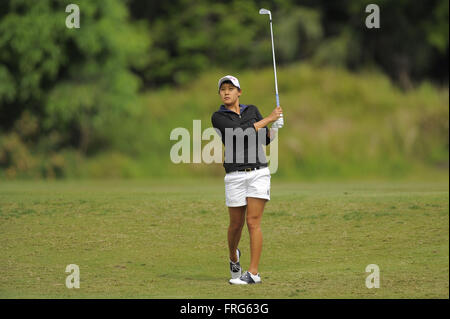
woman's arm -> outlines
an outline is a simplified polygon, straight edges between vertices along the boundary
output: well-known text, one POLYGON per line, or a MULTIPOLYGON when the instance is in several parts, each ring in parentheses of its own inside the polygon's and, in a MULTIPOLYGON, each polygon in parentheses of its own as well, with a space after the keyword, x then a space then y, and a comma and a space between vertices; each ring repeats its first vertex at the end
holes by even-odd
MULTIPOLYGON (((248 122, 244 124, 237 124, 237 122, 227 118, 226 116, 220 116, 216 111, 213 115, 211 119, 212 124, 215 129, 220 131, 222 138, 222 140, 225 144, 225 128, 235 128, 239 127, 244 131, 248 128, 253 127, 256 133, 260 128, 266 128, 267 125, 277 120, 280 116, 282 112, 281 107, 276 107, 268 117, 265 118, 264 119, 256 107, 257 121, 259 118, 259 121, 254 123, 248 122)), ((267 129, 266 137, 266 141, 262 142, 266 145, 270 143, 274 139, 276 134, 274 129, 267 129)))
MULTIPOLYGON (((268 117, 264 118, 262 116, 258 110, 256 110, 258 118, 262 119, 257 122, 253 124, 255 128, 255 132, 262 128, 267 128, 267 125, 276 121, 280 116, 282 112, 282 111, 281 107, 276 107, 268 117)), ((276 130, 271 128, 271 129, 267 129, 266 140, 262 143, 264 143, 264 145, 268 145, 276 136, 276 130)))
POLYGON ((282 113, 282 109, 281 106, 275 108, 270 115, 257 122, 253 124, 255 128, 256 132, 257 131, 261 128, 265 127, 269 124, 274 122, 280 117, 282 113))

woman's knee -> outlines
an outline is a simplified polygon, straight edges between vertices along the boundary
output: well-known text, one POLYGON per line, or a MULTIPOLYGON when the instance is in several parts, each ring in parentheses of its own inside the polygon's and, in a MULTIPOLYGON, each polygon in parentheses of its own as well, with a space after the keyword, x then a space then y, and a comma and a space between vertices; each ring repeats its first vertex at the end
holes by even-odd
POLYGON ((242 229, 244 225, 244 220, 240 221, 236 221, 230 222, 229 226, 229 230, 233 231, 237 231, 242 230, 242 229))
POLYGON ((247 217, 246 221, 247 225, 247 226, 250 231, 259 229, 260 227, 261 218, 257 217, 247 217))

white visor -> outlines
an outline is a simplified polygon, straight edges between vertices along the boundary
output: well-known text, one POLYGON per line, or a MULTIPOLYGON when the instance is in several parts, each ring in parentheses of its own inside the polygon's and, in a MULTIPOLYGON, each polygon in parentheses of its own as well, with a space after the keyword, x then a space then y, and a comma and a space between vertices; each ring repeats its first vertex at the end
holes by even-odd
POLYGON ((225 81, 231 81, 232 84, 236 87, 240 89, 240 84, 237 78, 231 75, 228 75, 221 78, 218 83, 218 90, 220 90, 221 84, 225 81))

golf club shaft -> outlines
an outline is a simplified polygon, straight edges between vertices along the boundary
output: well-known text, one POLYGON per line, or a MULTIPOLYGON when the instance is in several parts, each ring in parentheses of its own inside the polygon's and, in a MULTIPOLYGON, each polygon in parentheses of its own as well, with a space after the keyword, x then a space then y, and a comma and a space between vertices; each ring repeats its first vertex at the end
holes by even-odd
POLYGON ((275 83, 276 99, 276 103, 277 107, 280 106, 279 99, 278 89, 277 80, 276 62, 275 57, 274 45, 273 34, 272 24, 272 20, 270 17, 270 23, 271 37, 272 49, 273 59, 273 63, 275 79, 275 83))
MULTIPOLYGON (((278 90, 277 77, 276 64, 274 46, 273 33, 272 20, 271 13, 269 17, 270 19, 270 28, 271 34, 272 52, 273 60, 274 72, 275 82, 276 102, 276 106, 279 107, 280 105, 278 90)), ((280 128, 284 126, 284 118, 282 112, 280 116, 277 120, 276 120, 272 126, 272 127, 276 129, 280 128)))

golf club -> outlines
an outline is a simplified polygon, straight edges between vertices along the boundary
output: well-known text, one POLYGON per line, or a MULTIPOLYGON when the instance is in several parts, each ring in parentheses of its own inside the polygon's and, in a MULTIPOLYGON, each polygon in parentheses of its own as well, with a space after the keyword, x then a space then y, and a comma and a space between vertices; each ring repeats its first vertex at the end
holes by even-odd
MULTIPOLYGON (((274 44, 273 35, 272 22, 272 18, 271 11, 263 8, 259 9, 259 14, 263 15, 264 14, 268 14, 269 16, 270 24, 271 38, 272 48, 273 62, 274 70, 275 82, 276 102, 276 106, 279 107, 279 105, 280 107, 278 90, 277 79, 276 64, 275 59, 274 44)), ((284 123, 283 114, 281 114, 280 118, 275 121, 272 126, 272 128, 279 128, 283 127, 284 123)))

